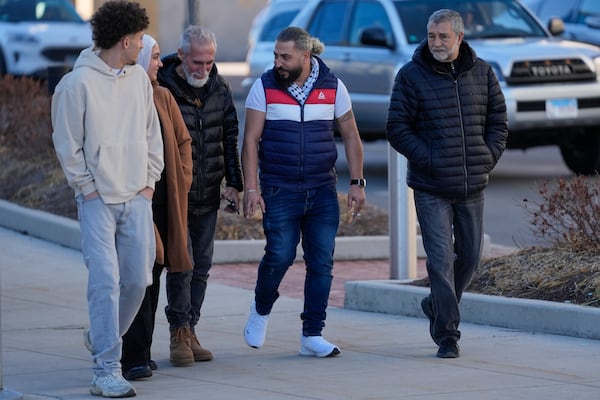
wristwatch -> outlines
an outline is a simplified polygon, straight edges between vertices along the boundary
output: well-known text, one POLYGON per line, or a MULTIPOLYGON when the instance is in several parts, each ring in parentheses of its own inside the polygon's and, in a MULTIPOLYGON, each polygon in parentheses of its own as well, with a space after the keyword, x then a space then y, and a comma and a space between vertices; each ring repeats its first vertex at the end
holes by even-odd
POLYGON ((357 185, 361 188, 365 188, 367 184, 367 183, 366 179, 362 178, 360 179, 351 179, 350 181, 350 185, 357 185))

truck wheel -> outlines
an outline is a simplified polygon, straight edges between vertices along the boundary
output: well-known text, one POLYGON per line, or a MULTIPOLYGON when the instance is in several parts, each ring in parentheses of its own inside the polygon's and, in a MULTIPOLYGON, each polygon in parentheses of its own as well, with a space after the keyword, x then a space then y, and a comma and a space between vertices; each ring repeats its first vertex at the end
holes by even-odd
POLYGON ((590 175, 600 173, 600 133, 588 133, 573 137, 569 143, 561 143, 560 148, 562 157, 566 165, 570 170, 579 175, 590 175))

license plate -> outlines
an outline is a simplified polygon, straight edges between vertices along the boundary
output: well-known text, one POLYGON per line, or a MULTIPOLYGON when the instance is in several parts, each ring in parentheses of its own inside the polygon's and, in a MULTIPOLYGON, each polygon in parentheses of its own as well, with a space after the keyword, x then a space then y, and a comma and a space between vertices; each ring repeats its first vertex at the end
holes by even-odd
POLYGON ((578 110, 577 99, 551 99, 546 101, 546 114, 548 118, 553 119, 576 118, 578 115, 578 110))

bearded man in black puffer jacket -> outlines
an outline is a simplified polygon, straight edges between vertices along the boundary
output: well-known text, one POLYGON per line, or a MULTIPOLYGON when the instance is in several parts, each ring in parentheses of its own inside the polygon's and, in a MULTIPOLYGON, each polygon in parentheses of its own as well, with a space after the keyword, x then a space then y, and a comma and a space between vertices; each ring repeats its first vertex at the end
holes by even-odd
POLYGON ((237 206, 239 202, 239 193, 244 189, 238 151, 238 120, 230 87, 219 73, 214 62, 217 46, 214 34, 205 28, 193 25, 188 27, 182 34, 180 47, 177 54, 169 55, 162 59, 164 65, 158 75, 159 83, 169 89, 176 99, 192 139, 193 178, 188 200, 188 224, 194 267, 192 272, 176 277, 180 290, 180 302, 169 304, 165 309, 171 330, 171 362, 175 365, 187 365, 192 353, 194 361, 210 361, 213 357, 212 353, 200 345, 195 332, 206 290, 209 273, 212 263, 217 215, 221 202, 221 185, 224 178, 227 185, 222 196, 237 206))
POLYGON ((387 118, 387 138, 393 148, 405 156, 408 161, 407 183, 414 191, 415 203, 424 247, 427 257, 426 265, 432 294, 421 301, 423 311, 430 321, 430 335, 439 348, 436 356, 443 358, 459 357, 459 303, 464 290, 469 284, 480 260, 483 238, 483 191, 488 184, 489 174, 498 161, 505 148, 508 132, 505 100, 494 72, 489 64, 477 57, 474 50, 464 41, 464 26, 460 14, 451 10, 438 10, 431 15, 427 26, 428 38, 418 46, 411 61, 401 68, 396 77, 387 118))

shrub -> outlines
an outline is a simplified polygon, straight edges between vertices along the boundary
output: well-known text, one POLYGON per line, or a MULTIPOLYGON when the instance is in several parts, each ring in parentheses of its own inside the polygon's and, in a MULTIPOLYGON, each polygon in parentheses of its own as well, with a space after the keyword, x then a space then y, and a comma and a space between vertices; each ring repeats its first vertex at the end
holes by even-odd
POLYGON ((53 151, 51 135, 50 103, 51 99, 46 86, 40 81, 30 78, 17 78, 7 75, 0 78, 0 148, 19 149, 19 154, 24 157, 43 154, 53 151))
POLYGON ((528 207, 528 202, 526 198, 524 207, 530 213, 533 234, 557 247, 565 247, 573 251, 595 251, 600 250, 600 199, 600 191, 598 178, 579 176, 568 179, 561 178, 557 183, 545 182, 540 185, 539 192, 541 199, 540 203, 534 203, 534 207, 528 207))

